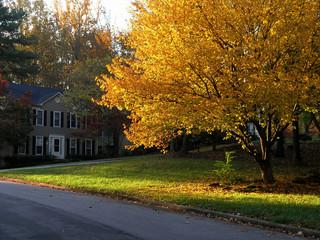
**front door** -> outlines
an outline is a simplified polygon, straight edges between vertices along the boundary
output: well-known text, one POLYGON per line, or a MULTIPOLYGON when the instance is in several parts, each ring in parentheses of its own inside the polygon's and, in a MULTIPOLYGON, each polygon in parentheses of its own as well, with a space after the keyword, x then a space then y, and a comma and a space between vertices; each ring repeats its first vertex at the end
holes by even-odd
POLYGON ((63 159, 64 157, 64 137, 62 136, 51 136, 50 139, 50 154, 54 156, 58 159, 63 159))

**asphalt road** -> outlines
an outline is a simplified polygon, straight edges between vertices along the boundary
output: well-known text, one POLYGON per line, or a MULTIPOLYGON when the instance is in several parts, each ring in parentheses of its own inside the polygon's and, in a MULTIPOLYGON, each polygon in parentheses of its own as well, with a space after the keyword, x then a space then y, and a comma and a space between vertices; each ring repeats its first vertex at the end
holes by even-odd
POLYGON ((174 240, 203 240, 210 239, 235 240, 239 239, 250 240, 273 240, 304 239, 298 237, 287 235, 283 233, 237 224, 191 215, 179 213, 161 209, 155 209, 151 207, 100 197, 40 187, 4 182, 0 182, 0 240, 22 240, 26 239, 39 240, 67 240, 71 239, 84 240, 102 240, 106 239, 115 240, 121 239, 174 240))

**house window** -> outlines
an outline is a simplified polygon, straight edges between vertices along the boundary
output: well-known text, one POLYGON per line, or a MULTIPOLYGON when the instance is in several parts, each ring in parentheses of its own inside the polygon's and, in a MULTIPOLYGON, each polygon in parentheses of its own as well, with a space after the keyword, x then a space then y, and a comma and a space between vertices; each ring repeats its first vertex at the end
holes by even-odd
POLYGON ((70 128, 75 128, 73 129, 77 128, 77 118, 76 114, 70 113, 70 128))
POLYGON ((43 138, 42 136, 37 136, 36 139, 35 147, 36 149, 36 155, 43 155, 43 141, 44 143, 43 138))
POLYGON ((56 127, 61 127, 61 112, 59 112, 55 111, 53 115, 53 126, 56 127))
POLYGON ((44 124, 44 111, 42 110, 36 110, 36 126, 43 126, 44 124))
POLYGON ((76 155, 77 153, 77 139, 73 138, 71 138, 70 141, 70 150, 69 148, 70 155, 76 155))
POLYGON ((26 153, 26 143, 23 144, 18 146, 18 154, 21 155, 25 155, 26 153))
POLYGON ((113 131, 111 129, 107 129, 107 130, 101 132, 101 139, 103 139, 103 140, 106 144, 107 145, 112 145, 113 143, 113 131))
POLYGON ((86 140, 85 141, 85 155, 92 155, 92 140, 88 139, 86 140))

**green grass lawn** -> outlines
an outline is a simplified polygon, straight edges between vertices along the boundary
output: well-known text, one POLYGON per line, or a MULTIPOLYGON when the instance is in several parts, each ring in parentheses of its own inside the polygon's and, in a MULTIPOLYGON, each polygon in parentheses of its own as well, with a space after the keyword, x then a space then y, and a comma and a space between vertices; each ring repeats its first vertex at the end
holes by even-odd
POLYGON ((206 159, 167 158, 153 157, 139 157, 128 160, 101 164, 50 168, 44 169, 24 170, 0 172, 0 176, 10 178, 16 178, 36 182, 46 183, 74 188, 106 192, 112 194, 119 194, 139 197, 159 201, 191 206, 237 214, 239 213, 243 216, 255 217, 265 220, 320 230, 320 207, 319 186, 309 187, 309 191, 305 191, 306 186, 299 189, 297 185, 290 185, 290 189, 284 182, 290 175, 291 170, 275 169, 278 182, 270 187, 259 183, 262 187, 256 191, 241 191, 248 185, 258 182, 259 174, 255 164, 248 161, 234 162, 235 172, 232 177, 235 182, 217 186, 208 186, 220 180, 214 175, 214 161, 206 159))

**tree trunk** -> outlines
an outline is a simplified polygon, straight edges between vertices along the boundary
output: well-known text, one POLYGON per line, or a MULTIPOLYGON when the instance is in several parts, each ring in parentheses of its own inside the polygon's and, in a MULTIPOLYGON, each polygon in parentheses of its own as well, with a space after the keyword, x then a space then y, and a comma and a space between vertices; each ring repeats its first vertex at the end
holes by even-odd
POLYGON ((211 133, 212 139, 212 149, 214 152, 217 148, 217 141, 218 139, 217 134, 218 133, 215 132, 211 133))
POLYGON ((271 164, 270 159, 266 159, 258 162, 260 169, 261 175, 264 183, 267 184, 271 184, 275 182, 275 180, 273 174, 273 170, 271 164))
MULTIPOLYGON (((261 155, 257 154, 256 156, 256 160, 260 168, 260 170, 263 182, 266 184, 271 184, 275 182, 274 175, 273 177, 273 172, 271 164, 271 156, 272 148, 271 150, 272 145, 270 141, 261 137, 261 135, 260 135, 261 151, 261 155)), ((271 136, 270 131, 268 135, 269 136, 271 136)))
POLYGON ((185 132, 184 131, 183 138, 183 142, 182 151, 184 154, 188 154, 189 150, 189 135, 185 132))
POLYGON ((275 156, 279 158, 285 158, 284 142, 284 133, 282 130, 280 133, 279 131, 279 136, 278 136, 279 138, 277 140, 277 145, 276 149, 275 156))
POLYGON ((300 146, 299 129, 299 123, 297 119, 295 122, 294 120, 292 124, 293 126, 293 159, 294 163, 300 165, 302 163, 300 151, 300 146))
POLYGON ((118 128, 114 128, 113 131, 113 141, 114 149, 114 153, 116 157, 119 155, 120 147, 120 130, 118 128))
POLYGON ((170 142, 170 152, 177 152, 178 150, 178 142, 177 138, 172 138, 170 142))
MULTIPOLYGON (((242 141, 244 149, 253 157, 255 161, 259 166, 261 175, 263 182, 267 184, 271 184, 275 182, 275 180, 271 163, 272 153, 272 147, 276 140, 275 138, 278 134, 278 132, 272 134, 272 122, 274 121, 273 116, 270 116, 267 122, 267 126, 262 127, 260 122, 254 120, 253 123, 257 132, 258 132, 260 141, 260 149, 254 144, 252 144, 251 139, 246 136, 248 135, 242 136, 240 134, 234 133, 235 136, 240 138, 242 141)), ((243 132, 246 133, 245 129, 243 132)), ((285 129, 286 125, 285 127, 282 129, 285 129)))

